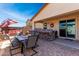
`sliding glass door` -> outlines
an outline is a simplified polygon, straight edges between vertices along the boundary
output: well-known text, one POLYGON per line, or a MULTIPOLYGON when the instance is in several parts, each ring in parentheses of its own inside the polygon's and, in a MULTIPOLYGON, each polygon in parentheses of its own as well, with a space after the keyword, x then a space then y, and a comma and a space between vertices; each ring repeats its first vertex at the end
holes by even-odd
POLYGON ((75 23, 75 19, 70 19, 68 20, 60 21, 59 24, 59 33, 60 37, 66 37, 71 38, 75 38, 76 32, 75 28, 76 29, 75 23))

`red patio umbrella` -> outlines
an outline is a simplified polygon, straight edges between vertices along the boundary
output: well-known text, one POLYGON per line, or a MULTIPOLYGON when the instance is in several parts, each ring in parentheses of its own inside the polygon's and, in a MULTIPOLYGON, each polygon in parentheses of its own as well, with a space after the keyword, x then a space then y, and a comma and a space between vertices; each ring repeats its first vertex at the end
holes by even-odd
POLYGON ((17 23, 17 22, 11 19, 8 19, 4 21, 0 26, 1 28, 6 27, 7 27, 12 24, 17 23))
POLYGON ((8 19, 4 21, 0 26, 1 28, 6 30, 7 33, 9 26, 10 25, 16 23, 17 23, 17 22, 11 19, 8 19))
POLYGON ((8 23, 6 21, 4 24, 3 22, 0 26, 1 28, 6 27, 8 27, 8 23))

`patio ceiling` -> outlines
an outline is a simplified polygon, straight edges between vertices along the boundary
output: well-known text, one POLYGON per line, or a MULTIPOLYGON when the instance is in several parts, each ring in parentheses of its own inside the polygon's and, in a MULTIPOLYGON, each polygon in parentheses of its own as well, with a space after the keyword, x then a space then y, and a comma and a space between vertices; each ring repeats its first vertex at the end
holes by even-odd
POLYGON ((42 23, 47 22, 50 23, 47 21, 60 18, 64 16, 73 15, 78 14, 79 16, 79 9, 77 10, 76 10, 69 12, 58 15, 50 17, 40 20, 35 21, 35 23, 42 23))
POLYGON ((45 21, 43 20, 38 20, 40 21, 35 21, 35 23, 43 23, 45 21))

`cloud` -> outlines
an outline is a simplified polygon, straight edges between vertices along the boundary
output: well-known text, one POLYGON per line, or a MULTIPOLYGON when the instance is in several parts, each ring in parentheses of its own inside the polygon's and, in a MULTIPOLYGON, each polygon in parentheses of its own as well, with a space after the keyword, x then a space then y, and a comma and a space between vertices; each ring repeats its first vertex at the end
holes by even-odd
POLYGON ((17 20, 22 21, 19 19, 23 19, 27 18, 17 13, 9 11, 3 10, 2 11, 2 12, 8 15, 13 18, 17 18, 17 20))
POLYGON ((41 6, 42 5, 34 4, 28 4, 24 3, 26 4, 23 4, 19 3, 21 4, 11 3, 0 3, 0 23, 7 18, 9 18, 17 21, 19 23, 15 24, 12 24, 13 27, 14 25, 17 26, 21 26, 25 25, 25 24, 27 20, 27 19, 31 19, 33 16, 34 15, 35 15, 41 6))
POLYGON ((1 19, 10 18, 17 21, 19 23, 13 24, 11 25, 14 26, 23 26, 24 25, 25 26, 26 21, 28 18, 29 17, 26 18, 25 16, 21 16, 20 14, 6 10, 1 9, 3 10, 1 10, 0 8, 0 13, 1 11, 0 15, 4 17, 2 18, 0 18, 1 19))

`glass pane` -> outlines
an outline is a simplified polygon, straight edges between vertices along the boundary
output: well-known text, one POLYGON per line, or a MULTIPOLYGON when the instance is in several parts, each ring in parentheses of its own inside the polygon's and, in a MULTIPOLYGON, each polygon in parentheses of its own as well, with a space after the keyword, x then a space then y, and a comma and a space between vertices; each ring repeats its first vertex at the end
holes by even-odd
POLYGON ((73 19, 71 20, 67 20, 67 37, 74 38, 75 38, 75 26, 76 28, 75 24, 75 20, 73 19))
POLYGON ((66 21, 60 21, 59 27, 60 29, 59 30, 61 38, 62 37, 66 37, 66 21))

